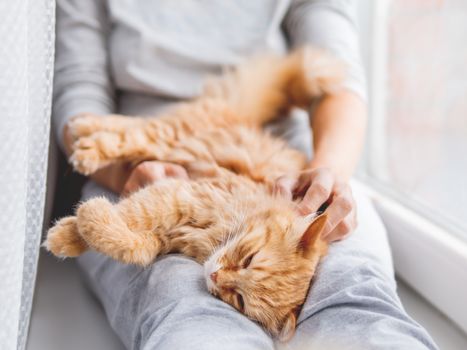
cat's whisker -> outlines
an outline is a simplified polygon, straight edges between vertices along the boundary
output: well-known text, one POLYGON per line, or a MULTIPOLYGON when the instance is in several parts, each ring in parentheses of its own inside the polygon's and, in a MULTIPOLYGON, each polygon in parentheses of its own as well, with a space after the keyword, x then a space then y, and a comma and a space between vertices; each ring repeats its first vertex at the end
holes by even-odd
POLYGON ((209 246, 209 251, 211 255, 215 250, 216 249, 215 245, 210 238, 209 240, 208 238, 207 242, 209 246))

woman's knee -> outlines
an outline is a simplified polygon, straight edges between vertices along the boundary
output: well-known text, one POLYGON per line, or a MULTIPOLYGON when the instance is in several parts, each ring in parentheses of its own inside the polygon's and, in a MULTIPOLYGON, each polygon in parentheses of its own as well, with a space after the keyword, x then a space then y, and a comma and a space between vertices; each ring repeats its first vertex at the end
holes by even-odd
POLYGON ((407 315, 397 295, 395 281, 370 262, 364 262, 354 266, 350 266, 340 274, 333 274, 329 272, 325 279, 314 285, 300 315, 296 338, 292 344, 309 347, 316 346, 320 348, 355 349, 368 348, 371 344, 373 348, 421 349, 434 348, 431 338, 422 328, 407 315))
POLYGON ((141 276, 141 280, 147 280, 141 284, 136 280, 129 293, 136 293, 144 287, 146 295, 138 304, 140 308, 138 320, 135 330, 137 335, 133 342, 138 348, 149 349, 189 349, 216 349, 221 347, 225 349, 272 349, 272 341, 266 333, 257 325, 225 303, 209 294, 205 282, 202 266, 190 259, 179 255, 169 255, 158 260, 147 273, 147 277, 141 276))
POLYGON ((146 284, 145 288, 149 288, 152 294, 156 295, 160 298, 165 300, 180 299, 187 297, 200 296, 207 296, 208 292, 205 281, 202 266, 190 258, 178 254, 176 255, 168 255, 158 258, 154 264, 146 272, 147 276, 144 283, 146 284))

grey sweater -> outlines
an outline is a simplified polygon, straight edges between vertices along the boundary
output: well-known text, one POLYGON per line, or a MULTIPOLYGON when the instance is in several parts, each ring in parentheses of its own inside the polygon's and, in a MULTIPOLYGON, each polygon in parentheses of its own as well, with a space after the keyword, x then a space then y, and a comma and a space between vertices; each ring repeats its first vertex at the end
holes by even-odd
POLYGON ((173 102, 197 96, 206 75, 220 73, 223 67, 236 64, 255 53, 268 51, 283 52, 290 48, 311 44, 327 49, 345 61, 350 69, 346 87, 365 99, 365 83, 363 70, 360 62, 357 30, 354 16, 356 1, 348 0, 310 0, 306 1, 274 0, 57 0, 57 25, 53 115, 54 129, 61 144, 63 127, 70 117, 83 112, 89 112, 101 114, 118 113, 133 115, 152 115, 173 102))

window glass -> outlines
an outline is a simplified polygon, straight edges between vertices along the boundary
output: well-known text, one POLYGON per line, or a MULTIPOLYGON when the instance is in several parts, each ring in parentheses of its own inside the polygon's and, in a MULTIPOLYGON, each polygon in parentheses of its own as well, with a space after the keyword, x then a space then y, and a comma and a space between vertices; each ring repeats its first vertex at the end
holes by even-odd
MULTIPOLYGON (((385 91, 382 134, 384 141, 381 156, 386 159, 383 172, 369 169, 379 182, 397 193, 401 199, 430 215, 437 221, 445 223, 464 231, 467 239, 467 0, 391 0, 388 7, 386 36, 387 44, 385 91)), ((379 146, 373 151, 370 143, 368 152, 378 151, 379 146)))

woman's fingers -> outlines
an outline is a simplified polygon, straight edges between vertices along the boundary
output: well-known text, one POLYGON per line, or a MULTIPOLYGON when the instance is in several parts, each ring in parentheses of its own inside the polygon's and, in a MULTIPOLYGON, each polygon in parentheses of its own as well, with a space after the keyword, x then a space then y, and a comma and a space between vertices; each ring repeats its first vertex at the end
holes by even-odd
POLYGON ((328 168, 319 168, 302 172, 300 176, 286 175, 281 177, 275 182, 274 192, 292 200, 296 197, 303 197, 296 208, 302 216, 317 212, 324 203, 329 204, 325 211, 328 217, 328 221, 323 236, 326 241, 330 242, 343 239, 356 228, 357 224, 356 217, 356 205, 350 187, 347 183, 343 183, 337 182, 333 173, 328 168))
POLYGON ((136 166, 133 172, 138 181, 140 185, 145 185, 148 183, 160 180, 166 177, 166 173, 165 168, 162 163, 150 161, 140 163, 136 166))
POLYGON ((171 177, 183 179, 188 179, 189 177, 187 172, 185 168, 179 165, 171 163, 164 163, 166 177, 171 177))
POLYGON ((156 161, 146 161, 137 165, 132 171, 124 186, 122 193, 124 195, 135 191, 142 187, 165 178, 170 177, 188 179, 188 175, 186 171, 183 167, 176 164, 156 161))
POLYGON ((293 194, 294 186, 295 188, 297 182, 297 178, 292 176, 286 175, 277 179, 274 185, 274 193, 278 194, 290 200, 294 199, 293 198, 293 194))
POLYGON ((302 200, 298 206, 298 210, 302 215, 306 215, 315 212, 330 198, 333 188, 335 180, 334 177, 330 171, 326 169, 319 169, 319 171, 313 171, 308 173, 308 175, 304 174, 302 179, 299 179, 300 186, 296 188, 298 193, 302 191, 301 187, 305 184, 309 183, 309 187, 306 191, 302 200))
POLYGON ((324 236, 324 239, 328 242, 332 242, 341 240, 345 238, 356 228, 357 224, 356 217, 353 212, 350 214, 335 227, 331 232, 324 236))
POLYGON ((339 184, 335 186, 331 203, 326 210, 328 218, 328 224, 322 236, 331 241, 338 237, 342 237, 351 232, 356 227, 355 210, 355 204, 349 185, 339 184), (326 237, 332 234, 332 237, 326 237))

